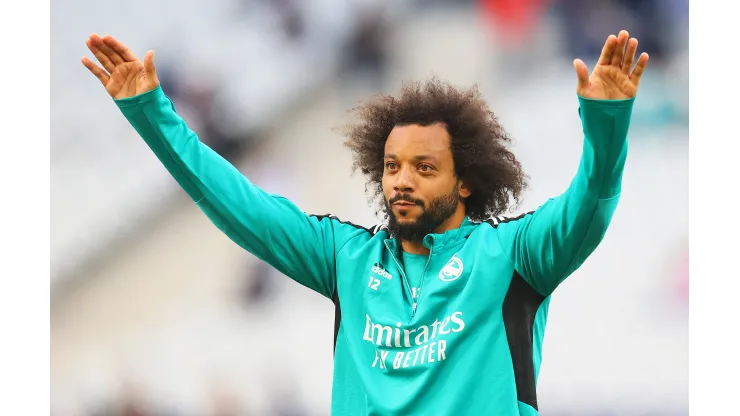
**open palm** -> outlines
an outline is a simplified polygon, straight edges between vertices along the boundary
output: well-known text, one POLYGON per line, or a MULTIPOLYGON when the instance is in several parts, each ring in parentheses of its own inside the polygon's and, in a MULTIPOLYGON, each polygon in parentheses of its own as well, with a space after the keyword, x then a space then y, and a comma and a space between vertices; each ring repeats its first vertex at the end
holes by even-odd
POLYGON ((618 36, 610 35, 607 39, 602 50, 599 60, 589 77, 588 68, 582 60, 576 58, 574 65, 578 79, 577 93, 584 98, 600 100, 613 100, 634 98, 637 93, 640 81, 648 61, 648 53, 642 53, 633 67, 638 41, 634 38, 630 39, 627 31, 622 30, 618 36))
POLYGON ((101 68, 86 57, 82 57, 82 63, 94 75, 99 79, 111 97, 115 99, 129 98, 155 89, 159 84, 153 60, 154 56, 154 51, 148 51, 143 62, 125 45, 109 35, 102 37, 93 33, 86 42, 87 46, 102 66, 101 68))

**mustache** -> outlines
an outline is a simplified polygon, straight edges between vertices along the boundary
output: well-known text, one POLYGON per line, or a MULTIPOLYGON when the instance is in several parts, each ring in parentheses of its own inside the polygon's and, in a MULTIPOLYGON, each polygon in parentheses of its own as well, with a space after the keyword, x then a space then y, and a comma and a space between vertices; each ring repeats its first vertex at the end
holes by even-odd
POLYGON ((389 205, 392 205, 400 201, 408 202, 414 204, 424 206, 423 201, 415 199, 410 196, 403 194, 398 194, 392 198, 388 201, 389 205))

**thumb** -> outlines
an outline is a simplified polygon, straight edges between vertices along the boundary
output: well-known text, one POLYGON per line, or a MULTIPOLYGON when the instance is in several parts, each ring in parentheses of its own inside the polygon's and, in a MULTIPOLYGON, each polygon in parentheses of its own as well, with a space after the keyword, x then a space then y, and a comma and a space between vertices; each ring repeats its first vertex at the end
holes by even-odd
POLYGON ((586 65, 583 61, 579 59, 575 59, 573 63, 575 71, 577 76, 577 80, 578 84, 577 87, 579 91, 584 89, 588 87, 589 83, 589 73, 588 69, 586 65))
POLYGON ((144 60, 144 67, 145 73, 150 82, 155 86, 159 86, 159 81, 157 76, 156 69, 154 63, 154 56, 155 54, 153 50, 149 50, 146 54, 144 60))

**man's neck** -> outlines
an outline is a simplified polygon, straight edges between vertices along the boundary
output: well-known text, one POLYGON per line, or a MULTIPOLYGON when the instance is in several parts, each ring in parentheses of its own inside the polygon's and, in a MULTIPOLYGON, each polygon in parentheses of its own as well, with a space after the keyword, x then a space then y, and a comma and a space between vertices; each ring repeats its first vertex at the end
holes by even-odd
MULTIPOLYGON (((436 234, 441 234, 449 230, 460 228, 465 218, 465 213, 464 210, 455 213, 449 218, 439 227, 432 232, 436 234)), ((430 251, 428 248, 424 246, 423 241, 401 240, 401 246, 403 251, 410 254, 425 255, 429 255, 430 251)))

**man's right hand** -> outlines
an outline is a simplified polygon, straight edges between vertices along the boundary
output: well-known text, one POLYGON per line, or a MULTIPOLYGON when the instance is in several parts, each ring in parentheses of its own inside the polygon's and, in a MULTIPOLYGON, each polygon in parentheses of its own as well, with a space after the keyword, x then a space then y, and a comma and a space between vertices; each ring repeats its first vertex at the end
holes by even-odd
POLYGON ((110 35, 106 35, 102 38, 96 34, 92 34, 87 40, 86 45, 104 68, 101 68, 86 57, 81 58, 83 65, 94 75, 99 79, 111 97, 115 99, 129 98, 153 90, 159 86, 159 82, 154 65, 154 52, 150 50, 146 54, 143 62, 126 46, 110 35))

